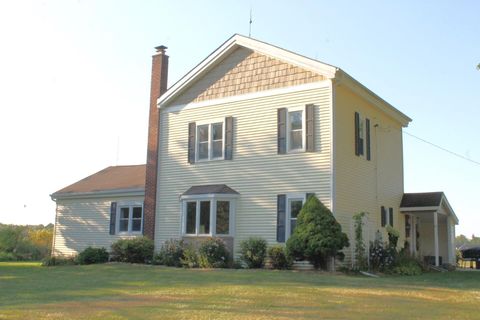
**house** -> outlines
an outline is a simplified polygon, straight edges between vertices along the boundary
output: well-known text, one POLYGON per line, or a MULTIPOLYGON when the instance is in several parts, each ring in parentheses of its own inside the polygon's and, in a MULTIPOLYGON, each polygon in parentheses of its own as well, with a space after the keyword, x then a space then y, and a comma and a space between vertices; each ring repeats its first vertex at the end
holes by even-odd
MULTIPOLYGON (((365 222, 364 239, 373 240, 377 229, 386 237, 386 226, 390 225, 400 231, 399 245, 433 260, 438 265, 440 261, 454 263, 454 234, 458 220, 443 193, 404 194, 402 130, 412 120, 341 69, 241 35, 234 35, 167 90, 168 60, 164 46, 158 47, 152 61, 151 95, 144 199, 140 193, 130 194, 127 190, 135 188, 127 183, 117 187, 114 182, 104 190, 101 173, 93 175, 84 190, 77 187, 82 181, 51 194, 57 205, 54 254, 73 254, 88 245, 107 246, 120 237, 143 234, 154 240, 157 251, 167 239, 182 238, 189 242, 196 242, 207 236, 222 237, 232 252, 237 254, 240 242, 252 236, 264 237, 270 244, 285 243, 295 227, 296 217, 308 194, 314 194, 332 211, 346 233, 353 239, 353 215, 358 212, 368 212, 365 222), (141 232, 133 228, 136 202, 140 208, 143 198, 141 232)), ((345 250, 347 261, 352 261, 353 245, 345 250)), ((105 168, 120 175, 125 168, 105 168)))

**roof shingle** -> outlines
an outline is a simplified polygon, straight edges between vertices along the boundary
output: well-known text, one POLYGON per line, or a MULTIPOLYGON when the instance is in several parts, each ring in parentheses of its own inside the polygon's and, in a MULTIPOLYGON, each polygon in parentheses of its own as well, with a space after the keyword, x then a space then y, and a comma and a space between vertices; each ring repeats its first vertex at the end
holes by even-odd
POLYGON ((405 193, 402 198, 400 206, 401 208, 414 207, 433 207, 440 206, 441 200, 443 196, 443 192, 430 192, 428 193, 405 193))
POLYGON ((145 189, 145 165, 129 165, 127 166, 111 166, 104 169, 55 192, 53 195, 79 193, 86 193, 102 191, 127 190, 132 189, 145 189))

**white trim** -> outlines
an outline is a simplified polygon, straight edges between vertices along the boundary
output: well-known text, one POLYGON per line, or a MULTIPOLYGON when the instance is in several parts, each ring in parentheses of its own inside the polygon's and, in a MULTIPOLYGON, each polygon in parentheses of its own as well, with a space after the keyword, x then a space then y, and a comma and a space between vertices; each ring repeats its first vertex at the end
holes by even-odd
POLYGON ((285 242, 287 241, 290 236, 291 232, 291 211, 290 202, 293 200, 301 200, 302 202, 302 207, 304 203, 305 205, 306 199, 306 193, 289 193, 291 194, 286 194, 286 212, 285 233, 285 242))
POLYGON ((58 193, 51 194, 50 196, 53 201, 60 200, 69 199, 92 198, 119 197, 125 197, 129 196, 133 197, 142 196, 142 198, 145 194, 144 188, 139 189, 126 189, 106 190, 87 192, 58 193))
POLYGON ((443 193, 439 208, 440 207, 441 209, 441 205, 444 204, 445 204, 450 212, 450 215, 453 217, 455 224, 459 224, 459 220, 449 203, 445 195, 443 193))
POLYGON ((439 207, 437 206, 428 206, 423 207, 400 207, 399 211, 401 212, 405 212, 422 211, 435 211, 439 209, 439 207))
POLYGON ((336 184, 335 155, 336 149, 335 144, 336 146, 335 122, 336 118, 335 113, 335 88, 331 80, 327 80, 329 81, 329 85, 331 97, 330 103, 331 121, 330 134, 331 132, 330 145, 330 161, 331 181, 330 185, 331 191, 330 190, 331 196, 331 212, 335 215, 336 188, 336 184))
POLYGON ((193 81, 211 69, 226 56, 239 47, 244 47, 263 54, 268 55, 286 62, 314 72, 322 74, 329 78, 333 78, 336 74, 337 68, 329 65, 300 55, 274 46, 263 42, 235 34, 218 48, 214 51, 163 94, 158 100, 158 104, 166 104, 177 96, 193 81))
POLYGON ((215 194, 209 194, 205 195, 185 196, 180 197, 181 201, 181 228, 180 233, 182 237, 210 237, 214 236, 227 237, 234 237, 235 235, 236 199, 238 195, 231 196, 233 195, 215 194), (216 235, 216 207, 217 201, 229 201, 229 233, 216 235), (209 233, 199 233, 200 225, 200 202, 210 202, 210 228, 209 233), (187 221, 187 204, 188 202, 196 203, 195 233, 186 233, 187 221))
POLYGON ((435 211, 433 215, 433 219, 434 223, 433 222, 434 228, 434 244, 435 262, 435 266, 439 266, 439 245, 438 226, 438 213, 435 211))
POLYGON ((217 105, 249 100, 254 99, 272 96, 275 95, 285 94, 307 90, 319 89, 323 88, 328 87, 328 83, 332 84, 330 80, 323 80, 321 81, 298 85, 255 92, 215 99, 197 102, 191 102, 186 104, 176 105, 172 105, 158 104, 159 108, 164 109, 168 112, 177 112, 182 110, 186 110, 217 105))
POLYGON ((204 162, 220 160, 225 160, 225 118, 218 118, 216 119, 200 121, 197 123, 195 123, 195 162, 204 162), (222 124, 222 132, 221 136, 222 142, 222 146, 221 157, 213 157, 213 132, 212 128, 214 124, 222 124), (199 133, 198 131, 200 126, 208 126, 208 140, 207 142, 208 146, 207 150, 208 154, 208 158, 202 159, 199 158, 199 133))
POLYGON ((286 108, 286 145, 287 153, 298 153, 305 152, 306 148, 306 106, 296 106, 294 107, 290 107, 286 108), (293 112, 297 112, 301 110, 302 116, 302 148, 292 149, 290 147, 291 140, 290 139, 290 130, 291 132, 290 123, 290 113, 293 112))
POLYGON ((118 201, 116 208, 115 234, 122 235, 142 235, 143 233, 144 211, 143 202, 137 201, 118 201), (140 231, 132 231, 133 219, 133 207, 140 207, 141 209, 140 227, 140 231), (129 213, 127 227, 128 231, 120 231, 121 209, 124 208, 128 208, 129 213))
POLYGON ((413 120, 407 116, 387 102, 373 92, 358 81, 342 70, 338 68, 335 78, 337 86, 343 84, 347 87, 353 92, 357 94, 375 106, 386 114, 395 119, 399 121, 403 127, 407 127, 409 123, 413 120))

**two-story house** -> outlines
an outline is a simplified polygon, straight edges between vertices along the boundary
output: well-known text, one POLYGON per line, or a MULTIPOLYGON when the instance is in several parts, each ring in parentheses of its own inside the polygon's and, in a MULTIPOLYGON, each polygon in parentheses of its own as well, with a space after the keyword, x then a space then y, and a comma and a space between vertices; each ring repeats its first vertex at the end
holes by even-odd
MULTIPOLYGON (((346 233, 353 239, 353 214, 368 211, 364 239, 371 242, 377 229, 385 235, 385 227, 390 224, 401 233, 399 244, 420 255, 430 257, 433 263, 455 262, 453 241, 458 220, 443 193, 404 194, 402 128, 407 126, 411 119, 375 94, 341 69, 241 35, 234 35, 167 90, 168 60, 164 46, 157 47, 157 53, 153 56, 147 166, 110 167, 51 195, 57 204, 54 255, 74 254, 89 245, 109 247, 116 239, 144 234, 154 240, 157 251, 167 239, 182 238, 189 242, 201 241, 206 236, 222 237, 233 253, 238 253, 239 242, 252 236, 263 237, 271 244, 284 243, 294 230, 297 216, 308 194, 314 194, 332 211, 346 233)), ((353 245, 345 250, 347 261, 351 261, 353 245)))

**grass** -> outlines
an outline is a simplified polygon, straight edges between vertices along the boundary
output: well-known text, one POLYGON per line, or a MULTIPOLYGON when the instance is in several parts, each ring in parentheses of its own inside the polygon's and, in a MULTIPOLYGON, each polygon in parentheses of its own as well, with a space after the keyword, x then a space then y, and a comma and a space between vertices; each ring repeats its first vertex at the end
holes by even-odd
POLYGON ((480 272, 430 273, 415 277, 393 277, 371 278, 355 276, 286 271, 246 270, 191 270, 142 265, 114 264, 83 266, 41 267, 38 263, 0 263, 0 319, 228 319, 402 319, 477 319, 480 301, 480 272))

